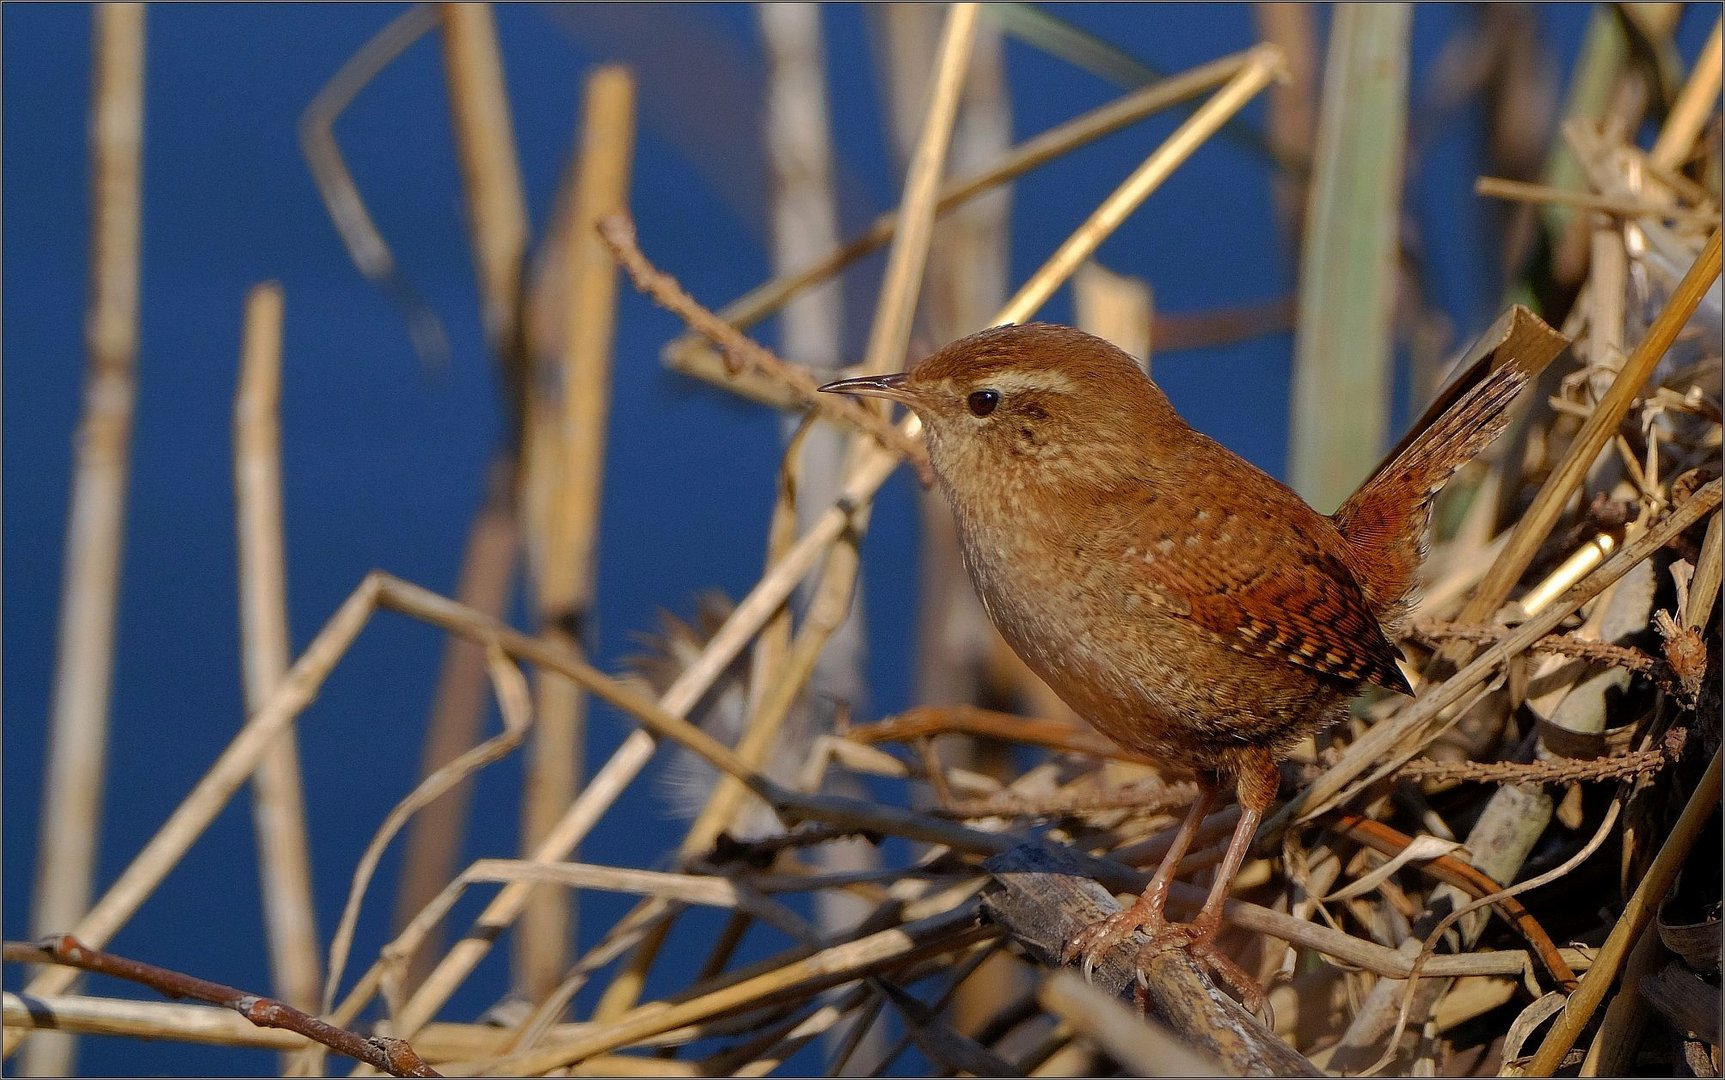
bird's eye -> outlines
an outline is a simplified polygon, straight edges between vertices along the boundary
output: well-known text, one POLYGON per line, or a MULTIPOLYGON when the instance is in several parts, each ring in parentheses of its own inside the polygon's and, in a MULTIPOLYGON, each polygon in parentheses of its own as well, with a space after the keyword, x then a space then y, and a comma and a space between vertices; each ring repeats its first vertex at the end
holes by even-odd
POLYGON ((983 389, 971 393, 967 399, 967 407, 972 414, 977 417, 986 417, 994 411, 1000 401, 1000 395, 998 391, 991 389, 983 389))

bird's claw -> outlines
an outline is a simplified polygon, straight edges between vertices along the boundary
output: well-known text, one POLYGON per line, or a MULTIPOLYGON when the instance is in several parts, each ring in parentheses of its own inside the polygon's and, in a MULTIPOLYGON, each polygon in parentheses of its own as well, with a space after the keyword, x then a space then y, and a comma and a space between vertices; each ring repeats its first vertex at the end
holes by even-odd
POLYGON ((1106 953, 1144 927, 1148 926, 1144 913, 1133 907, 1115 913, 1084 927, 1067 943, 1062 953, 1062 964, 1069 964, 1078 959, 1082 960, 1081 968, 1087 981, 1093 981, 1095 966, 1106 953))
POLYGON ((1149 990, 1148 968, 1155 958, 1169 951, 1184 951, 1202 968, 1217 975, 1239 999, 1246 1009, 1262 1019, 1270 1016, 1268 1002, 1263 991, 1245 970, 1214 945, 1220 922, 1175 923, 1129 908, 1084 927, 1065 947, 1062 958, 1064 964, 1082 958, 1082 969, 1087 980, 1092 980, 1095 966, 1106 953, 1142 928, 1150 939, 1138 952, 1135 963, 1137 984, 1141 992, 1149 990))

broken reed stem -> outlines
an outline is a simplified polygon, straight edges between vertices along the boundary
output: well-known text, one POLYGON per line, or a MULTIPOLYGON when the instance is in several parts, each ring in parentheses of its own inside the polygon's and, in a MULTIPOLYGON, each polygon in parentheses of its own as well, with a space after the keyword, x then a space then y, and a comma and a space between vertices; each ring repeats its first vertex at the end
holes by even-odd
POLYGON ((373 77, 438 23, 438 7, 422 2, 406 9, 350 56, 302 112, 298 127, 301 150, 332 223, 357 269, 389 298, 406 323, 415 351, 428 362, 440 366, 447 362, 449 345, 441 323, 433 310, 398 269, 389 248, 368 211, 334 137, 334 123, 373 77))
POLYGON ((1554 468, 1516 525, 1505 548, 1475 589, 1456 621, 1463 623, 1482 623, 1494 616, 1535 556, 1594 461, 1619 426, 1654 369, 1721 272, 1721 234, 1716 230, 1612 383, 1610 388, 1578 431, 1560 463, 1554 468))
POLYGON ((1631 947, 1647 929, 1672 886, 1699 833, 1720 803, 1721 751, 1717 751, 1704 774, 1692 792, 1681 815, 1643 877, 1590 968, 1565 1006, 1523 1074, 1529 1076, 1552 1076, 1612 987, 1631 947))
POLYGON ((443 3, 438 5, 445 71, 455 146, 464 184, 470 237, 485 326, 494 351, 508 363, 518 348, 521 283, 529 225, 492 5, 481 3, 443 3))
MULTIPOLYGON (((279 406, 281 377, 283 294, 278 282, 256 286, 247 297, 239 382, 234 405, 234 464, 241 619, 242 663, 247 713, 259 710, 289 668, 292 652, 287 610, 281 482, 279 406)), ((320 965, 303 790, 296 734, 289 729, 263 759, 254 777, 254 817, 259 847, 266 932, 277 997, 299 1009, 314 1009, 318 1000, 320 965)))
MULTIPOLYGON (((545 443, 552 456, 532 459, 545 473, 526 480, 543 494, 541 535, 534 538, 538 632, 553 647, 580 655, 591 613, 597 558, 598 523, 611 386, 611 360, 617 293, 616 266, 596 232, 598 222, 627 204, 634 142, 635 90, 633 77, 623 67, 607 66, 592 72, 586 83, 579 153, 563 224, 563 339, 558 350, 559 378, 530 380, 529 422, 552 426, 545 443), (541 385, 557 388, 547 401, 536 392, 541 385)), ((537 683, 537 727, 523 793, 523 850, 532 851, 574 798, 583 766, 585 706, 577 686, 558 675, 540 671, 537 683)), ((529 902, 516 943, 517 986, 532 1000, 540 999, 561 979, 573 927, 571 895, 558 890, 542 890, 529 902)))
MULTIPOLYGON (((88 908, 97 857, 105 777, 109 712, 136 378, 141 215, 141 167, 144 65, 144 7, 140 4, 114 4, 95 8, 91 115, 88 131, 92 212, 88 306, 85 330, 87 360, 81 417, 74 442, 74 464, 66 538, 49 732, 31 920, 38 933, 58 932, 82 916, 88 908)), ((68 1038, 43 1039, 26 1066, 35 1075, 62 1075, 71 1067, 72 1043, 68 1038)), ((7 1051, 17 1044, 8 1032, 7 1051)))
POLYGON ((87 947, 70 935, 63 935, 34 944, 5 942, 3 959, 10 963, 51 963, 137 982, 175 999, 187 998, 229 1008, 261 1027, 286 1029, 397 1077, 436 1077, 442 1075, 429 1067, 405 1040, 380 1036, 367 1038, 329 1024, 283 1002, 248 993, 229 986, 87 947))

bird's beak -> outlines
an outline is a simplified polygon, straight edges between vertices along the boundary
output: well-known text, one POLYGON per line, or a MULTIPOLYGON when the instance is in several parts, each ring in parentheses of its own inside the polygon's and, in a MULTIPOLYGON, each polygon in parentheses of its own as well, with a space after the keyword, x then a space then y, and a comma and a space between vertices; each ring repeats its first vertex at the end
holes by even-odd
POLYGON ((831 382, 818 388, 820 392, 848 394, 858 396, 883 398, 908 403, 912 397, 906 385, 907 377, 904 372, 860 377, 831 382))

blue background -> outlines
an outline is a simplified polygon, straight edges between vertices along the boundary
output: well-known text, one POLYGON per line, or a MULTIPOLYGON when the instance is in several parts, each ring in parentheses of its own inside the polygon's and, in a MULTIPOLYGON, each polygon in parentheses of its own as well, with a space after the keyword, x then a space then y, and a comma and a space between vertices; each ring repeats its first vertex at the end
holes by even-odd
MULTIPOLYGON (((392 307, 354 271, 328 221, 296 144, 299 112, 351 52, 402 9, 394 6, 159 6, 148 13, 141 345, 99 892, 157 828, 241 724, 229 429, 242 300, 254 282, 276 277, 286 290, 283 432, 291 618, 298 648, 373 566, 450 593, 501 415, 479 322, 437 42, 425 38, 373 81, 335 129, 378 226, 450 332, 453 364, 441 372, 422 368, 392 307)), ((90 10, 13 4, 4 8, 3 132, 4 656, 4 934, 27 936, 71 456, 84 362, 90 10)), ((632 196, 645 250, 715 307, 766 277, 765 172, 759 147, 762 54, 747 5, 587 5, 497 12, 532 222, 542 228, 573 141, 583 75, 598 61, 636 66, 642 119, 632 196)), ((613 670, 664 608, 688 615, 705 587, 741 595, 757 578, 780 438, 773 415, 663 371, 657 352, 679 325, 627 288, 621 297, 598 594, 598 662, 613 670)), ((355 860, 383 813, 412 786, 441 647, 436 632, 382 615, 338 668, 300 724, 322 932, 332 929, 355 860)), ((1292 292, 1292 258, 1271 211, 1266 166, 1237 144, 1215 139, 1103 247, 1101 261, 1152 282, 1159 311, 1187 312, 1267 301, 1292 292)), ((258 990, 268 985, 249 811, 243 799, 231 806, 113 943, 116 950, 258 990)), ((1470 184, 1479 167, 1480 115, 1466 110, 1446 124, 1409 179, 1408 204, 1423 237, 1434 297, 1465 340, 1495 315, 1497 247, 1470 184)), ((1284 467, 1290 340, 1286 335, 1157 359, 1157 378, 1190 421, 1276 474, 1284 467)), ((897 199, 865 14, 848 4, 825 12, 843 221, 852 229, 897 199)), ((884 490, 867 545, 871 700, 856 705, 864 719, 909 705, 915 548, 914 491, 902 473, 884 490)), ((1016 184, 1011 236, 1014 280, 1028 274, 1176 121, 1160 117, 1046 167, 1016 184)), ((1254 31, 1245 5, 1061 5, 1058 13, 1168 72, 1247 46, 1254 31)), ((1006 53, 1016 140, 1114 97, 1106 83, 1011 40, 1006 53)), ((84 1072, 271 1072, 271 1055, 85 1038, 78 1065, 84 1072)), ((582 849, 595 862, 654 866, 679 833, 650 785, 638 785, 582 849)), ((514 853, 520 765, 513 759, 484 774, 467 849, 472 858, 514 853)), ((1422 5, 1414 25, 1416 110, 1438 48, 1469 17, 1464 8, 1422 5)), ((1543 32, 1565 85, 1588 11, 1543 7, 1543 32)), ((497 948, 446 1013, 471 1017, 504 990, 506 948, 497 948)), ((388 933, 393 855, 365 911, 355 955, 361 967, 388 933)), ((846 277, 851 350, 861 349, 879 258, 846 277)), ((628 898, 594 895, 582 899, 583 946, 628 907, 628 898)), ((624 719, 599 711, 587 760, 600 762, 629 730, 624 719)), ((1683 55, 1694 56, 1708 21, 1692 9, 1681 24, 1683 55)), ((649 992, 671 990, 690 974, 665 964, 649 992)), ((715 924, 697 917, 683 930, 692 941, 715 924)), ((1064 294, 1043 315, 1070 318, 1064 294)))

